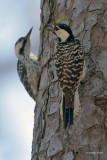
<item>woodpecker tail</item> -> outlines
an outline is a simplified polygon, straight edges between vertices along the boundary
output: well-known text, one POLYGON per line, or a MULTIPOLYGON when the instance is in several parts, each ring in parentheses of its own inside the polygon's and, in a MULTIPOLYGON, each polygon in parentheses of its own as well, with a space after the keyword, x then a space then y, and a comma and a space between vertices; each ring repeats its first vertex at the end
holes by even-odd
POLYGON ((67 128, 68 125, 70 127, 73 123, 73 110, 75 109, 71 108, 72 104, 73 103, 69 103, 72 101, 69 101, 69 97, 67 96, 66 98, 65 95, 63 95, 63 100, 62 104, 63 110, 63 118, 64 124, 64 128, 67 128))

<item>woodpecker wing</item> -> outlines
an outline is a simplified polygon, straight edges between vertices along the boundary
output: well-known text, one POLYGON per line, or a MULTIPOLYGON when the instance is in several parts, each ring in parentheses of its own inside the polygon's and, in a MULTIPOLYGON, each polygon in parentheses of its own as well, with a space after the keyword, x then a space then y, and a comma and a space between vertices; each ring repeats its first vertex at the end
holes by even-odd
POLYGON ((29 57, 32 62, 34 65, 36 69, 36 73, 38 78, 37 87, 37 91, 39 88, 41 76, 40 75, 40 71, 39 64, 38 57, 31 52, 29 57))
POLYGON ((23 84, 26 90, 33 99, 35 100, 36 97, 34 93, 33 92, 32 87, 31 89, 31 84, 30 83, 27 75, 27 71, 25 65, 20 61, 18 61, 17 65, 17 69, 19 76, 20 80, 23 84))

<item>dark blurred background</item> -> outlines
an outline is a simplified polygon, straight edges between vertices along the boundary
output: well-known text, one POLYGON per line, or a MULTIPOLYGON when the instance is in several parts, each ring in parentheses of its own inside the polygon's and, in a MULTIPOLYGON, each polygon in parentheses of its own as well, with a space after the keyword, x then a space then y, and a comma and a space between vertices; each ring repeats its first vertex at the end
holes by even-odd
POLYGON ((33 25, 33 31, 31 36, 32 52, 38 55, 39 41, 39 37, 40 15, 40 0, 5 0, 1 0, 0 3, 0 78, 0 133, 0 160, 30 160, 31 154, 32 137, 33 127, 34 109, 35 103, 32 98, 28 95, 20 81, 17 72, 17 58, 14 51, 14 45, 18 38, 25 35, 33 25))

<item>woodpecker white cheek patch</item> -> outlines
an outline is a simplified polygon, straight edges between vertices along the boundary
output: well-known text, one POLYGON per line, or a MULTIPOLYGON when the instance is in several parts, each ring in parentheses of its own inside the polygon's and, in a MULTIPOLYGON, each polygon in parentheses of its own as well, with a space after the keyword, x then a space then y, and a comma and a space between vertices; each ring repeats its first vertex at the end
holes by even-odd
POLYGON ((15 52, 17 57, 19 57, 20 56, 19 51, 22 46, 22 42, 19 42, 15 47, 15 52))
POLYGON ((60 41, 66 41, 70 35, 69 34, 68 32, 63 29, 58 30, 56 32, 57 36, 62 40, 60 41))

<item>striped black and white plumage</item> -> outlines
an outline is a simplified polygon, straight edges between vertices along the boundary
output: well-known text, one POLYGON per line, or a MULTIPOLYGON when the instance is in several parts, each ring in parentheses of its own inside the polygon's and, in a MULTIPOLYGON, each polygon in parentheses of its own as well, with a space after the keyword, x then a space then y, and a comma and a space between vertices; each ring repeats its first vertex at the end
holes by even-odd
POLYGON ((30 48, 31 44, 30 46, 30 37, 32 29, 31 27, 31 29, 26 36, 19 38, 15 45, 15 51, 16 55, 18 58, 17 69, 19 77, 25 88, 31 97, 35 100, 36 100, 38 87, 39 81, 39 69, 38 60, 36 56, 32 53, 31 54, 30 48))
POLYGON ((85 75, 85 71, 84 54, 80 43, 79 40, 75 39, 73 35, 70 27, 65 24, 58 24, 54 25, 49 25, 52 29, 51 31, 57 36, 58 40, 58 42, 56 48, 55 59, 55 63, 58 79, 59 82, 63 92, 63 111, 64 127, 66 128, 68 124, 69 124, 70 127, 72 123, 73 125, 73 116, 74 118, 79 114, 80 108, 80 104, 78 92, 78 89, 80 81, 82 80, 85 75))

